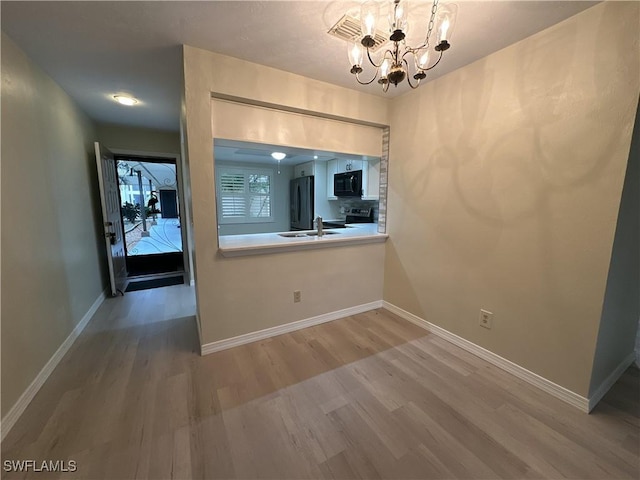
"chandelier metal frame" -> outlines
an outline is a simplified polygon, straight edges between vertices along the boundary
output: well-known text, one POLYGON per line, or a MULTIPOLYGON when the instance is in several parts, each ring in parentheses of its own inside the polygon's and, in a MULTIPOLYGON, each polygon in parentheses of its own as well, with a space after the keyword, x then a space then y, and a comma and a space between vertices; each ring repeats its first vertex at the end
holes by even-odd
POLYGON ((400 0, 393 0, 392 11, 389 16, 390 32, 389 40, 394 44, 385 50, 380 61, 376 62, 372 57, 371 48, 375 45, 374 34, 379 8, 379 4, 373 0, 369 0, 362 4, 360 16, 362 37, 352 39, 349 45, 349 56, 352 66, 350 71, 355 77, 357 82, 362 85, 369 85, 377 79, 385 93, 391 84, 396 86, 406 79, 412 89, 417 89, 422 80, 426 78, 426 72, 436 67, 440 62, 444 52, 451 48, 450 39, 454 25, 457 12, 457 4, 439 4, 439 0, 434 0, 431 9, 430 17, 425 38, 422 44, 413 48, 406 44, 407 12, 400 0), (375 69, 373 78, 364 82, 359 76, 363 71, 362 62, 364 53, 362 48, 366 49, 366 56, 369 62, 375 69), (430 65, 430 43, 435 29, 438 36, 438 42, 433 49, 437 54, 437 60, 430 65), (411 68, 408 60, 413 56, 414 76, 410 75, 411 68), (411 76, 415 82, 411 82, 411 76))

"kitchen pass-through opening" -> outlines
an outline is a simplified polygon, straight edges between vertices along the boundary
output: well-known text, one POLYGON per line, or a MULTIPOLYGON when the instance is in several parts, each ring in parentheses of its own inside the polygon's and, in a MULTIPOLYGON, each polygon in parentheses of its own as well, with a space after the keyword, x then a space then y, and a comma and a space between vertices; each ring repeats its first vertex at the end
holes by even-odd
POLYGON ((127 291, 131 291, 183 283, 184 262, 180 212, 177 168, 175 159, 127 155, 115 155, 119 188, 122 222, 124 231, 127 274, 130 280, 127 291))

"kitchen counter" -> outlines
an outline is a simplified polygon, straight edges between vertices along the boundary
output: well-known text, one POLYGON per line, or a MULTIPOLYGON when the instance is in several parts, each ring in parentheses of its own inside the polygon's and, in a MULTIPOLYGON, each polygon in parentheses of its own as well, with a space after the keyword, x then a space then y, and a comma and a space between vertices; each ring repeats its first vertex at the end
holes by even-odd
MULTIPOLYGON (((337 232, 334 234, 324 235, 320 237, 314 236, 294 237, 284 237, 277 233, 270 233, 243 235, 227 235, 219 237, 219 251, 225 257, 231 257, 275 253, 312 249, 336 247, 348 245, 385 242, 389 235, 378 233, 378 224, 348 224, 346 228, 324 229, 325 232, 337 232)), ((314 232, 315 230, 296 232, 279 232, 284 234, 314 232)))

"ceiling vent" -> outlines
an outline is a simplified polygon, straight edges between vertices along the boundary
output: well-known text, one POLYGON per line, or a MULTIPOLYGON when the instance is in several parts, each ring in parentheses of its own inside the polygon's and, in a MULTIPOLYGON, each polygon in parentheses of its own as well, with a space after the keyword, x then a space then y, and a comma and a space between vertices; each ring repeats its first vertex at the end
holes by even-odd
MULTIPOLYGON (((356 37, 360 38, 362 36, 361 29, 361 22, 355 18, 347 14, 346 14, 327 32, 330 34, 344 40, 348 41, 356 37)), ((375 52, 383 45, 389 41, 388 37, 379 31, 377 30, 374 36, 375 43, 373 47, 370 48, 370 51, 375 52)))

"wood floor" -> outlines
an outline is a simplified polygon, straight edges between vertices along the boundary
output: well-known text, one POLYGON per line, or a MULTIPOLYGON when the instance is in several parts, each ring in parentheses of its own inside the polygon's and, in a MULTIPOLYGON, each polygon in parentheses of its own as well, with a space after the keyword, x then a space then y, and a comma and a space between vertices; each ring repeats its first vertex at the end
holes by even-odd
POLYGON ((178 286, 129 293, 123 298, 107 300, 2 444, 2 460, 75 460, 78 470, 74 473, 5 473, 2 478, 155 479, 243 478, 247 479, 368 478, 372 479, 489 478, 639 478, 640 422, 640 378, 637 370, 630 368, 591 415, 584 414, 472 355, 381 309, 206 356, 199 357, 191 288, 178 286))

